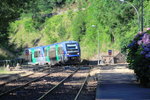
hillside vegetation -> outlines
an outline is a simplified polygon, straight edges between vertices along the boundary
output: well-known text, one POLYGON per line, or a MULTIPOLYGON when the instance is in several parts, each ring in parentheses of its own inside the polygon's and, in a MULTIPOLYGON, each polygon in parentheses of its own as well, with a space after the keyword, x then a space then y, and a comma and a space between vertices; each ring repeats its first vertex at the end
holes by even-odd
MULTIPOLYGON (((129 4, 120 2, 116 0, 39 0, 36 2, 32 0, 28 4, 27 9, 25 9, 20 13, 20 17, 16 20, 10 23, 9 24, 8 32, 7 32, 9 39, 9 44, 16 49, 10 51, 20 52, 24 48, 51 44, 53 43, 71 40, 79 41, 81 46, 82 54, 82 58, 89 58, 92 56, 97 54, 98 40, 100 38, 100 49, 103 53, 109 49, 117 50, 121 50, 121 48, 124 48, 138 31, 138 24, 137 15, 133 7, 129 4), (98 38, 98 34, 100 35, 98 38)), ((144 5, 144 20, 145 18, 144 27, 150 27, 150 20, 149 16, 150 8, 150 0, 145 0, 144 5)), ((129 0, 137 8, 138 8, 139 14, 141 9, 140 1, 134 0, 129 0)))

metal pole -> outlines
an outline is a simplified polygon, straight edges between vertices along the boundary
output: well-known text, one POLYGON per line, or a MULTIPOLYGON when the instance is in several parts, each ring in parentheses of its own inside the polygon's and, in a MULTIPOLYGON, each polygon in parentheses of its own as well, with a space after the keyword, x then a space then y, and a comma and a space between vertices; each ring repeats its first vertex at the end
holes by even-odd
MULTIPOLYGON (((100 41, 99 36, 100 38, 99 30, 97 33, 98 37, 97 35, 98 39, 98 45, 97 43, 98 47, 98 63, 96 64, 100 65, 100 41)), ((97 27, 96 25, 92 25, 92 27, 97 27)), ((98 28, 96 28, 96 29, 97 29, 98 28)))
POLYGON ((98 65, 100 65, 100 43, 99 34, 99 30, 98 32, 98 65))
POLYGON ((141 31, 143 32, 144 25, 142 24, 144 24, 143 13, 144 12, 143 9, 144 11, 143 2, 145 0, 142 0, 142 4, 141 13, 141 31))
MULTIPOLYGON (((138 20, 138 32, 140 32, 140 16, 138 12, 138 11, 134 5, 126 1, 123 1, 131 5, 135 10, 137 14, 138 20)), ((141 31, 143 31, 142 28, 141 31)))

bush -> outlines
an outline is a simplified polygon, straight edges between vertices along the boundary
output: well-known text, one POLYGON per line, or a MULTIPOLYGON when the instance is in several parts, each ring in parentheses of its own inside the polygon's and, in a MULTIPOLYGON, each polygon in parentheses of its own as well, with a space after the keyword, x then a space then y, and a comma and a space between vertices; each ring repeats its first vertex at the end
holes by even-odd
POLYGON ((127 49, 128 49, 128 53, 127 60, 129 62, 129 66, 132 70, 133 69, 137 76, 140 81, 140 82, 142 85, 148 87, 146 86, 150 87, 150 29, 148 30, 146 31, 148 32, 138 33, 128 46, 127 49))

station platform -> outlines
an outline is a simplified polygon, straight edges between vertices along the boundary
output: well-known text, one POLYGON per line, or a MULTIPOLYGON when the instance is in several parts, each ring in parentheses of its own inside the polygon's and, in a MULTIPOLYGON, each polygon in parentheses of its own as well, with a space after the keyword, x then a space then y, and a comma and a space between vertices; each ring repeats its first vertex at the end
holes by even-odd
POLYGON ((150 88, 145 88, 140 86, 136 81, 136 77, 133 71, 133 70, 128 69, 126 65, 109 65, 107 66, 103 66, 100 68, 100 72, 98 76, 98 83, 96 91, 96 96, 95 100, 150 100, 150 88))

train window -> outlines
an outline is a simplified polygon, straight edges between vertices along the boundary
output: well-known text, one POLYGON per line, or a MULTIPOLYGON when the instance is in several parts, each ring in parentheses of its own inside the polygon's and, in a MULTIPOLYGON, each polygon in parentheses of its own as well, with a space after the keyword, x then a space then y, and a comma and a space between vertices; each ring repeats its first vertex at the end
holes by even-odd
POLYGON ((78 48, 78 47, 76 43, 67 43, 66 45, 67 51, 71 51, 79 49, 78 48))
POLYGON ((36 51, 35 50, 34 55, 35 58, 40 57, 40 51, 36 51))
POLYGON ((63 52, 63 48, 60 46, 58 49, 58 54, 62 54, 63 52))
POLYGON ((47 50, 48 49, 44 48, 44 52, 45 58, 47 55, 47 50))
POLYGON ((55 57, 56 54, 55 49, 51 49, 51 57, 55 57))
POLYGON ((51 53, 49 49, 48 54, 50 55, 48 55, 50 58, 51 53))

